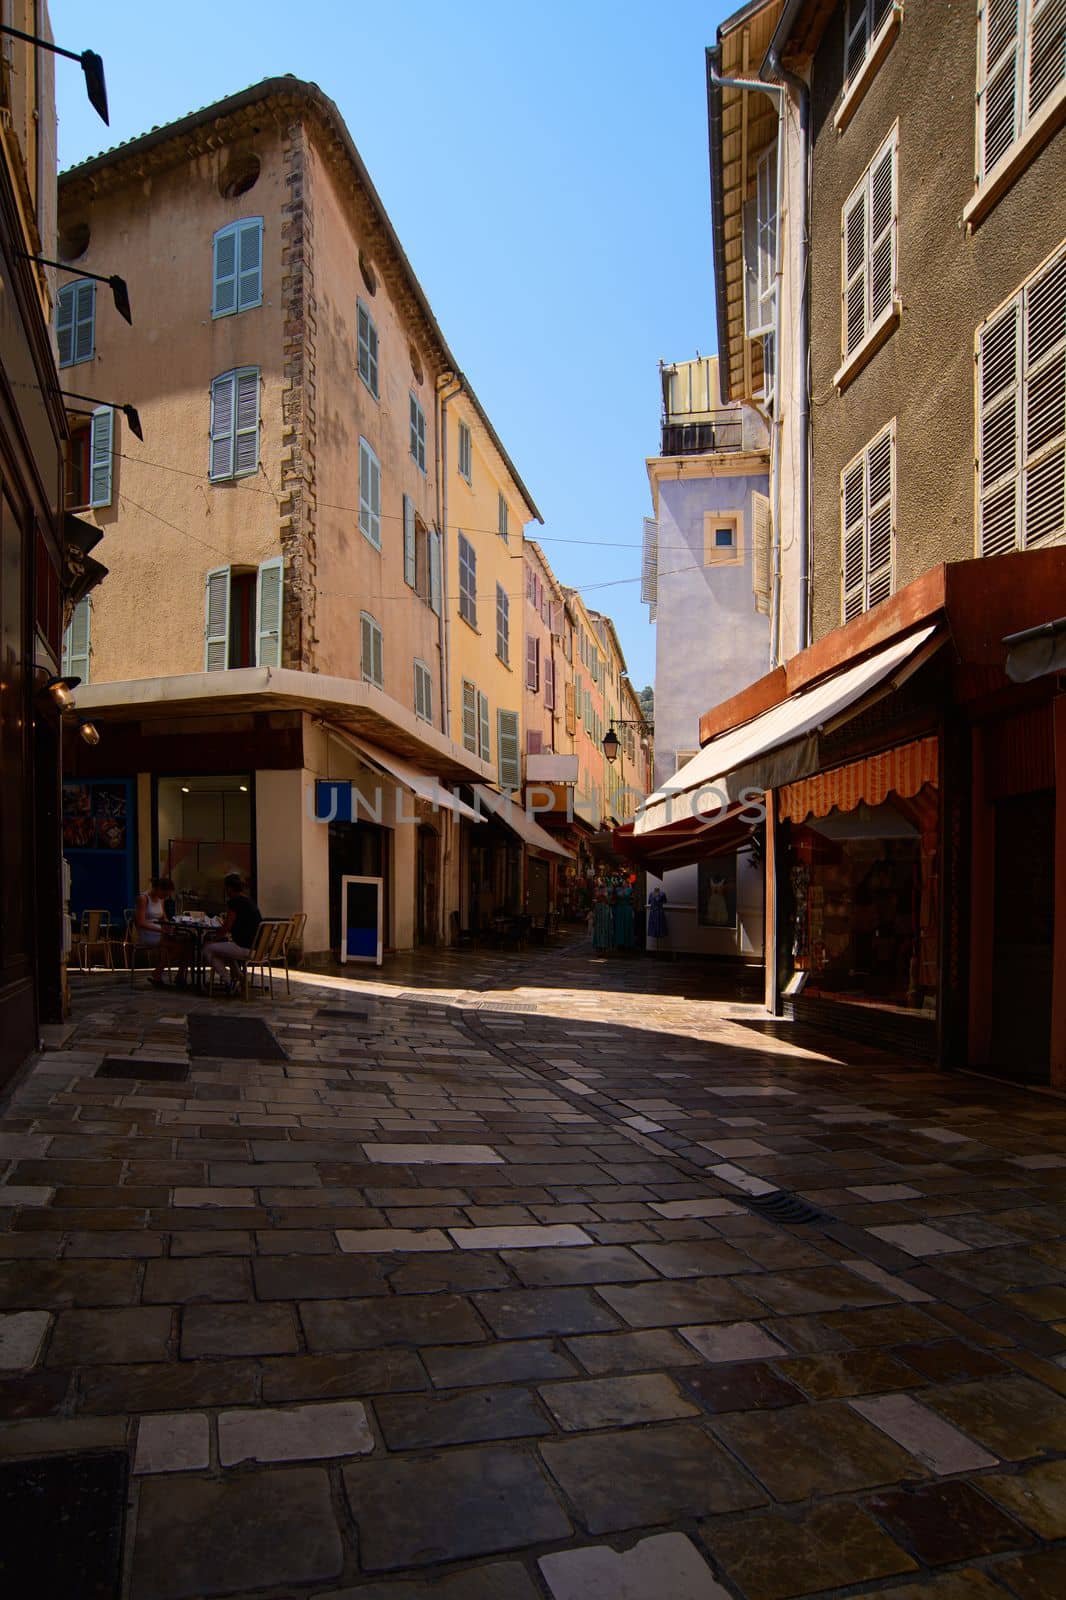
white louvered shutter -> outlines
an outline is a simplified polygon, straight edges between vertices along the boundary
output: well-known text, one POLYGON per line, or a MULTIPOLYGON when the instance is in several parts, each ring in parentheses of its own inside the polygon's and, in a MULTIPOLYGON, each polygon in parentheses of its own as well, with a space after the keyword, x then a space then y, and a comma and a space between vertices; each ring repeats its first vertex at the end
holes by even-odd
POLYGON ((862 612, 864 593, 864 541, 865 461, 861 458, 848 468, 842 476, 841 492, 843 620, 847 621, 862 612))
POLYGON ((546 709, 555 710, 555 665, 553 657, 547 656, 544 663, 544 696, 546 709))
POLYGON ((62 674, 79 678, 84 685, 90 682, 90 601, 87 595, 75 607, 69 624, 64 635, 62 655, 62 674))
POLYGON ((403 524, 404 582, 413 588, 417 587, 417 550, 414 503, 408 495, 403 494, 403 524))
POLYGON ((850 0, 848 11, 845 53, 845 65, 846 79, 849 83, 856 74, 864 61, 867 47, 867 0, 850 0))
POLYGON ((225 479, 233 476, 233 442, 234 420, 235 373, 226 373, 213 380, 211 388, 210 461, 210 478, 215 479, 225 479))
POLYGON ((864 605, 868 608, 888 598, 893 590, 894 518, 894 460, 893 435, 890 428, 876 439, 866 454, 868 516, 866 593, 864 605))
POLYGON ((260 377, 258 368, 239 370, 235 375, 236 399, 236 417, 233 476, 238 476, 253 473, 258 470, 259 426, 259 399, 260 377))
POLYGON ((1019 542, 1021 473, 1020 468, 1022 426, 1021 339, 1022 299, 1020 295, 985 327, 979 339, 978 362, 979 448, 979 553, 984 556, 998 555, 1016 548, 1019 542))
POLYGON ((871 176, 869 207, 870 226, 869 251, 870 273, 869 322, 872 326, 892 303, 896 278, 895 267, 896 236, 895 219, 895 147, 893 142, 874 165, 871 176))
POLYGON ((281 665, 281 634, 283 599, 283 559, 275 558, 260 564, 258 571, 256 615, 257 665, 277 667, 281 665))
POLYGON ((439 532, 433 530, 429 535, 430 603, 432 611, 439 616, 442 608, 442 579, 441 538, 439 532))
POLYGON ((230 580, 230 568, 226 566, 208 571, 205 582, 205 657, 204 666, 206 671, 226 670, 228 666, 229 650, 230 580))
POLYGON ((1026 113, 1027 121, 1035 116, 1066 77, 1066 0, 1029 0, 1029 24, 1026 113))
POLYGON ((238 225, 237 269, 238 273, 238 309, 242 311, 261 304, 262 298, 262 244, 263 224, 262 219, 250 219, 238 225))
POLYGON ((114 430, 114 413, 112 407, 98 407, 92 414, 90 430, 90 506, 95 508, 109 506, 112 501, 114 430))
POLYGON ((213 242, 213 284, 212 315, 216 317, 234 313, 237 309, 237 230, 231 225, 216 233, 213 242))
POLYGON ((526 636, 526 688, 535 693, 539 688, 539 641, 535 636, 526 636))
POLYGON ((463 742, 465 748, 476 755, 478 747, 477 693, 473 684, 463 679, 462 688, 462 708, 463 742))
POLYGON ((490 722, 489 703, 487 695, 479 691, 477 696, 478 708, 478 753, 481 759, 487 761, 491 760, 490 747, 490 722))
POLYGON ((375 626, 373 630, 373 680, 378 687, 382 687, 384 678, 383 669, 383 634, 380 626, 375 626))
POLYGON ((1022 101, 1021 82, 1023 59, 1021 31, 1022 9, 1030 0, 985 0, 981 22, 981 86, 978 93, 978 121, 980 145, 980 175, 985 177, 1015 141, 1019 130, 1022 101))
POLYGON ((1062 253, 1025 291, 1025 385, 1023 411, 1024 432, 1023 449, 1024 469, 1022 523, 1024 546, 1030 547, 1060 536, 1066 528, 1066 252, 1062 253))
POLYGON ((849 355, 861 344, 866 328, 866 188, 864 184, 845 209, 842 228, 843 276, 843 340, 844 354, 849 355))
POLYGON ((372 681, 373 657, 373 632, 371 620, 366 614, 361 614, 361 675, 365 681, 372 681))
POLYGON ((519 739, 519 718, 517 712, 500 710, 498 714, 498 771, 500 787, 505 790, 517 790, 521 783, 521 769, 519 739))
POLYGON ((756 612, 767 615, 770 609, 771 589, 771 520, 770 501, 768 496, 755 492, 752 497, 753 549, 753 586, 756 612))

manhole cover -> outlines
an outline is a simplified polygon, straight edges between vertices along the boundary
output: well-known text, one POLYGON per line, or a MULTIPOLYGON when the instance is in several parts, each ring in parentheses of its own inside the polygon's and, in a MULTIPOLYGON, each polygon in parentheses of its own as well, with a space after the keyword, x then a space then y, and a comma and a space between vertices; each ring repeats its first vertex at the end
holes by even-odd
POLYGON ((101 1078, 169 1082, 182 1082, 187 1080, 189 1072, 188 1062, 170 1061, 157 1061, 125 1057, 104 1058, 94 1077, 101 1078))
POLYGON ((745 1203, 752 1209, 774 1221, 793 1224, 823 1223, 830 1220, 825 1214, 791 1191, 780 1189, 766 1195, 745 1197, 745 1203))

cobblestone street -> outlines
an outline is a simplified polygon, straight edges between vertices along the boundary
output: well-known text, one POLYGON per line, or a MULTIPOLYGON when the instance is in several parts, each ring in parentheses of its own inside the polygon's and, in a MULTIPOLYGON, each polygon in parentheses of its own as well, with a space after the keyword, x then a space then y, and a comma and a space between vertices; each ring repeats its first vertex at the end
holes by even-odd
POLYGON ((366 979, 297 978, 272 1001, 211 1003, 101 974, 74 980, 74 1018, 16 1089, 0 1131, 0 1454, 7 1461, 88 1450, 130 1452, 123 1574, 129 1600, 319 1596, 337 1600, 777 1600, 823 1592, 953 1600, 1066 1594, 1066 1109, 1060 1100, 961 1075, 942 1077, 863 1048, 762 1022, 752 993, 705 998, 706 969, 646 960, 595 960, 585 945, 510 957, 474 952, 393 963, 366 979), (234 1041, 254 1019, 267 1022, 255 1057, 234 1041))

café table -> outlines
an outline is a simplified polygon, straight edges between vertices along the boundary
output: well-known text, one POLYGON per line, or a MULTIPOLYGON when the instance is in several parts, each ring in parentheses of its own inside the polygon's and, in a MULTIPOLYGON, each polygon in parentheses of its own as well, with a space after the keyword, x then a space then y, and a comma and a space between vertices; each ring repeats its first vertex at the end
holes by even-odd
POLYGON ((181 915, 171 919, 165 926, 184 938, 188 938, 192 946, 191 975, 190 987, 198 993, 205 990, 206 964, 204 945, 221 930, 222 924, 219 918, 197 918, 181 915))

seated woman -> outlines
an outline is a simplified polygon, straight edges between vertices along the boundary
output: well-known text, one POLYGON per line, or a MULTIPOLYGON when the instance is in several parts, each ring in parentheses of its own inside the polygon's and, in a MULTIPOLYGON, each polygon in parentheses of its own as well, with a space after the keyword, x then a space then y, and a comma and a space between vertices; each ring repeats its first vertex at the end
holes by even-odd
POLYGON ((139 895, 136 902, 135 921, 139 945, 157 950, 156 966, 149 981, 155 987, 164 987, 163 971, 164 965, 176 965, 178 969, 174 987, 186 988, 189 956, 187 943, 174 937, 165 927, 166 909, 166 898, 173 895, 174 888, 172 880, 166 877, 153 877, 150 890, 139 895))
POLYGON ((227 907, 218 936, 204 944, 205 953, 217 975, 224 980, 228 977, 228 992, 232 995, 239 993, 241 981, 240 963, 246 961, 263 918, 258 907, 244 891, 243 881, 239 874, 231 873, 224 878, 224 885, 227 897, 227 907))

